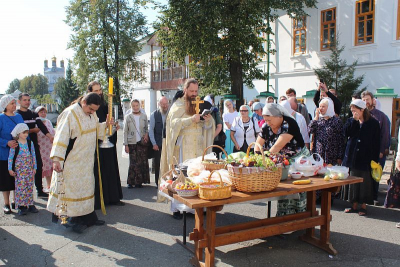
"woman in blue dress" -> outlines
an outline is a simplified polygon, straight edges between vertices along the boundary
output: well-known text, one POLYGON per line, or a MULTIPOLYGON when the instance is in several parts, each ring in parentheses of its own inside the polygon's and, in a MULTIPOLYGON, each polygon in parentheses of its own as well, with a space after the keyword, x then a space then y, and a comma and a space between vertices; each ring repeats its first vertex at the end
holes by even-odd
POLYGON ((18 144, 12 137, 11 133, 15 126, 19 123, 24 123, 22 116, 19 114, 13 114, 16 110, 16 100, 10 95, 4 95, 0 101, 0 112, 2 112, 0 115, 0 192, 1 190, 3 195, 4 201, 4 205, 3 210, 5 214, 11 214, 10 197, 10 191, 13 191, 15 188, 15 184, 14 177, 11 176, 8 171, 8 157, 10 148, 15 148, 18 144))

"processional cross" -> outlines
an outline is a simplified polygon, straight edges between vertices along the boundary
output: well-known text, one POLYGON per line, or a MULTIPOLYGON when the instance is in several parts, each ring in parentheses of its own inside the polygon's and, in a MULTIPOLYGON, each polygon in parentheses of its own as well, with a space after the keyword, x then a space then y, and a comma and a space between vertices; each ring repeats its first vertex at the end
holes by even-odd
POLYGON ((195 101, 191 101, 191 103, 196 105, 195 110, 196 110, 196 114, 199 114, 200 112, 200 103, 204 103, 204 101, 202 100, 200 100, 200 96, 196 96, 195 101))

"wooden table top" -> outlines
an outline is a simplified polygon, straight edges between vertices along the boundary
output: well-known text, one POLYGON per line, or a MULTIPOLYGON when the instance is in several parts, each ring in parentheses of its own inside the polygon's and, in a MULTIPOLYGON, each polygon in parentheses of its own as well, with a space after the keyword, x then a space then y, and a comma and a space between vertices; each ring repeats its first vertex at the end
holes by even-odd
POLYGON ((194 209, 198 208, 218 206, 222 205, 263 199, 281 196, 310 191, 313 191, 330 188, 351 184, 363 182, 362 178, 350 176, 346 179, 342 180, 336 180, 324 181, 322 177, 316 176, 314 177, 307 177, 311 180, 311 184, 301 185, 296 185, 292 184, 293 179, 287 180, 279 183, 278 187, 272 191, 266 192, 253 193, 249 193, 241 192, 233 190, 231 198, 220 200, 204 200, 199 198, 198 196, 194 197, 185 198, 175 194, 173 198, 183 203, 189 207, 194 209))

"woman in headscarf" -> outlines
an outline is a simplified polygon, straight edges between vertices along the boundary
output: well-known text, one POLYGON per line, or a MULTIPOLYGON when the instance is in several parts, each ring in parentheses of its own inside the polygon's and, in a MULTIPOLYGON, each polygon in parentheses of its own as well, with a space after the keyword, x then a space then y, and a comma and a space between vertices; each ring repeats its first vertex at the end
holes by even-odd
MULTIPOLYGON (((44 135, 40 130, 37 134, 39 147, 43 165, 42 170, 42 177, 46 178, 47 186, 42 190, 46 193, 49 192, 51 181, 52 172, 53 170, 52 165, 52 161, 50 158, 50 154, 52 147, 52 143, 49 138, 44 135)), ((46 119, 47 114, 47 110, 44 106, 40 106, 35 109, 35 111, 39 116, 43 123, 46 127, 51 135, 53 136, 55 135, 55 131, 50 120, 46 119)))
MULTIPOLYGON (((225 109, 222 118, 223 116, 223 123, 224 123, 223 127, 226 136, 225 147, 225 151, 226 151, 228 155, 232 153, 234 148, 234 144, 231 138, 230 132, 233 121, 238 115, 239 114, 234 108, 234 104, 232 100, 227 98, 224 102, 225 109)), ((225 157, 223 154, 223 158, 225 157)))
POLYGON ((312 153, 316 153, 320 155, 326 164, 341 165, 343 157, 344 147, 343 125, 341 121, 335 114, 334 108, 334 104, 332 100, 328 98, 323 98, 319 104, 319 108, 316 109, 316 114, 314 120, 310 122, 308 133, 314 135, 312 149, 312 153))
MULTIPOLYGON (((263 117, 266 123, 264 124, 256 141, 265 149, 273 153, 289 153, 293 154, 300 151, 304 146, 304 141, 297 123, 290 113, 285 108, 278 104, 272 103, 267 103, 263 109, 263 117)), ((256 146, 256 151, 258 150, 256 146)))
MULTIPOLYGON (((299 153, 304 149, 305 144, 298 125, 296 121, 286 109, 279 104, 269 103, 263 108, 263 116, 266 123, 264 124, 260 133, 257 139, 257 143, 261 145, 264 149, 273 153, 281 153, 294 155, 299 153)), ((289 214, 293 214, 298 212, 302 212, 306 210, 306 193, 300 193, 298 199, 286 199, 278 201, 277 216, 281 216, 289 214)), ((258 147, 256 146, 254 151, 259 151, 258 147)))
POLYGON ((15 188, 15 182, 14 177, 9 174, 8 167, 8 160, 9 152, 10 148, 14 148, 18 146, 17 141, 13 140, 11 133, 15 126, 19 123, 25 123, 22 117, 19 113, 14 114, 16 109, 16 100, 10 95, 4 95, 0 101, 0 168, 0 190, 2 192, 4 199, 4 205, 3 210, 5 214, 12 214, 10 203, 10 191, 13 191, 15 188))
POLYGON ((372 117, 364 101, 357 99, 351 102, 350 107, 353 117, 348 120, 344 128, 345 135, 345 139, 347 142, 343 161, 343 165, 350 168, 350 175, 361 177, 363 178, 363 182, 348 186, 345 186, 342 190, 342 198, 351 202, 352 203, 352 207, 345 210, 346 213, 357 213, 361 216, 367 215, 366 204, 373 204, 373 182, 371 174, 371 161, 379 162, 380 146, 380 127, 378 121, 372 117), (360 204, 360 209, 358 209, 358 204, 360 204))
POLYGON ((232 124, 230 136, 235 146, 233 151, 236 152, 241 151, 247 153, 248 145, 256 141, 257 136, 260 130, 257 119, 252 116, 250 107, 246 105, 242 105, 239 110, 240 112, 240 116, 235 118, 232 124))

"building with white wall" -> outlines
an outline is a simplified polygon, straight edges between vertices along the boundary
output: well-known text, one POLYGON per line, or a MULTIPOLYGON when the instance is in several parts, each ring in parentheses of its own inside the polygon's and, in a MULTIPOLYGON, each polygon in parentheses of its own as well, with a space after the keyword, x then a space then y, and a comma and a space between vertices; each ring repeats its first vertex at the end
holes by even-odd
MULTIPOLYGON (((366 87, 375 94, 378 88, 384 87, 393 88, 394 92, 393 96, 400 93, 400 25, 399 0, 318 0, 317 8, 305 9, 309 15, 303 23, 298 24, 286 14, 282 14, 272 25, 274 32, 270 37, 273 42, 272 48, 276 49, 276 54, 270 56, 270 89, 277 97, 283 95, 288 88, 295 88, 298 97, 305 97, 307 91, 316 89, 318 80, 314 73, 314 69, 319 68, 323 65, 324 59, 328 58, 331 52, 329 51, 330 37, 339 34, 340 45, 344 45, 345 49, 341 55, 350 64, 357 59, 356 76, 365 75, 361 88, 366 87), (296 43, 296 32, 299 37, 296 43), (295 26, 300 26, 296 31, 295 26)), ((262 92, 267 91, 267 81, 254 81, 255 89, 245 89, 244 95, 247 100, 251 100, 262 92)), ((259 67, 265 71, 268 63, 265 56, 259 67)), ((312 98, 307 98, 312 101, 306 101, 310 111, 314 109, 312 98)), ((391 118, 391 103, 390 108, 384 104, 386 114, 391 118)))
POLYGON ((54 86, 58 79, 59 78, 65 78, 65 73, 64 60, 60 60, 60 67, 57 67, 56 57, 54 55, 52 59, 52 64, 50 68, 48 65, 48 59, 44 60, 44 76, 47 78, 48 82, 48 92, 51 94, 54 90, 54 86))
MULTIPOLYGON (((365 75, 362 86, 376 94, 378 88, 384 88, 389 97, 379 94, 379 97, 385 97, 383 105, 385 113, 391 118, 391 103, 393 98, 400 94, 400 7, 399 0, 319 0, 316 8, 305 9, 309 16, 303 21, 295 21, 283 12, 275 22, 271 24, 274 34, 270 35, 272 47, 277 52, 269 57, 270 78, 269 82, 270 86, 269 90, 277 97, 284 95, 287 88, 294 88, 297 92, 297 96, 304 99, 310 111, 315 109, 312 100, 313 92, 317 87, 318 80, 314 73, 314 69, 321 67, 330 54, 329 47, 333 37, 338 33, 340 44, 346 46, 341 56, 350 64, 357 59, 356 76, 365 75), (394 89, 393 93, 390 88, 394 89)), ((187 66, 169 65, 162 62, 162 48, 157 42, 155 35, 143 39, 144 47, 137 57, 147 65, 145 70, 147 82, 134 84, 134 97, 144 100, 145 111, 149 113, 156 108, 156 103, 161 95, 166 95, 171 99, 179 87, 189 75, 187 66)), ((267 91, 267 81, 255 80, 253 89, 247 88, 244 84, 244 96, 246 101, 256 98, 261 93, 267 91)), ((264 56, 258 67, 267 73, 268 57, 264 56)), ((187 57, 186 64, 190 61, 187 57)))

